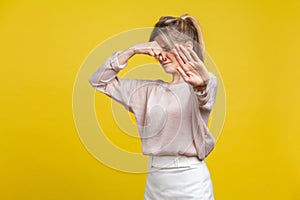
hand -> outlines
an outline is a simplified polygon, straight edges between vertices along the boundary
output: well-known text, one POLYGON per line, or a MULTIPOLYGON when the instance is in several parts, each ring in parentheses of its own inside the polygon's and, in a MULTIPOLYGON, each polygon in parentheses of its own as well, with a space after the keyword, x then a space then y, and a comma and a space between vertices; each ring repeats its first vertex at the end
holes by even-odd
POLYGON ((187 48, 181 45, 175 45, 175 47, 173 50, 175 56, 180 66, 177 69, 179 73, 186 82, 190 84, 195 88, 196 87, 201 87, 206 86, 210 78, 209 74, 204 64, 190 46, 187 48))
POLYGON ((156 41, 152 41, 154 42, 150 42, 138 44, 131 46, 129 49, 133 51, 135 55, 136 54, 144 54, 152 56, 158 58, 160 53, 163 51, 162 49, 156 41))
POLYGON ((134 45, 123 51, 118 55, 118 63, 121 65, 127 63, 130 58, 136 54, 144 54, 152 56, 156 58, 156 59, 160 59, 159 58, 160 53, 161 55, 162 49, 155 40, 154 42, 150 42, 138 44, 134 45))

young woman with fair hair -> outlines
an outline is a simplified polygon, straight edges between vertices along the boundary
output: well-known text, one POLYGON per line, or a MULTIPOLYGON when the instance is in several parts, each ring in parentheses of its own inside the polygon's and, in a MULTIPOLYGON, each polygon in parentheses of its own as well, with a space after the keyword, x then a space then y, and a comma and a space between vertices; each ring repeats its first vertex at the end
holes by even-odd
POLYGON ((161 17, 152 31, 149 42, 134 45, 123 51, 117 51, 102 64, 92 75, 89 79, 90 84, 96 89, 114 99, 135 115, 137 125, 142 143, 142 153, 149 156, 149 169, 144 196, 146 200, 178 199, 182 200, 201 199, 210 200, 214 199, 212 181, 205 160, 214 147, 215 141, 207 126, 208 120, 216 98, 218 83, 216 76, 207 70, 204 63, 204 55, 205 51, 204 42, 200 27, 196 19, 186 14, 179 17, 165 16, 161 17), (116 74, 127 65, 130 58, 139 54, 144 54, 155 57, 159 61, 165 72, 172 75, 172 81, 168 83, 161 80, 154 80, 122 79, 116 74))

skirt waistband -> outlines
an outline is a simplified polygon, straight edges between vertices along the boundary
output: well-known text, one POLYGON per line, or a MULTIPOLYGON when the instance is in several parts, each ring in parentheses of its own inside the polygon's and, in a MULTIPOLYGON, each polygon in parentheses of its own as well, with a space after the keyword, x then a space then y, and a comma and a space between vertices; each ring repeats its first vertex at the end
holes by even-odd
POLYGON ((175 168, 186 167, 190 167, 195 164, 204 163, 205 161, 206 160, 201 160, 197 157, 178 156, 149 156, 149 167, 154 168, 175 168))

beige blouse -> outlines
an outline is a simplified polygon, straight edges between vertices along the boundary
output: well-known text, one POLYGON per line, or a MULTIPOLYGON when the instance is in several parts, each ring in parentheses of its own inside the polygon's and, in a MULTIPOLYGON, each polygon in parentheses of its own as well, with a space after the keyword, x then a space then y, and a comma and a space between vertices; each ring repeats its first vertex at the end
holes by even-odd
POLYGON ((121 51, 117 51, 110 57, 93 73, 89 79, 90 84, 97 90, 109 96, 118 102, 135 115, 136 121, 142 144, 142 150, 143 154, 160 156, 165 155, 174 155, 197 156, 202 160, 214 149, 215 141, 207 126, 209 116, 215 102, 218 85, 217 77, 209 71, 210 79, 205 93, 201 94, 194 91, 191 85, 185 82, 177 84, 169 84, 161 80, 138 80, 124 79, 117 76, 117 73, 127 65, 127 63, 121 66, 118 63, 117 55, 121 51))

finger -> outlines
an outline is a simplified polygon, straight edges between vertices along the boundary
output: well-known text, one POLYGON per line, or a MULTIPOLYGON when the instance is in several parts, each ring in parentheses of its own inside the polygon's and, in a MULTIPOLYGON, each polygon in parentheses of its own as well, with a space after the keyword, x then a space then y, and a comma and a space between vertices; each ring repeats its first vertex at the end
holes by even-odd
POLYGON ((184 61, 183 61, 178 52, 176 48, 174 48, 173 51, 174 54, 176 59, 177 59, 178 62, 181 67, 183 66, 184 68, 185 64, 184 61))
POLYGON ((208 72, 208 71, 205 66, 205 65, 201 60, 196 53, 192 48, 188 48, 188 50, 193 58, 196 62, 195 61, 195 65, 193 65, 194 68, 200 72, 198 73, 202 73, 200 74, 204 73, 207 74, 208 72))
POLYGON ((187 58, 182 51, 179 46, 179 45, 176 44, 175 47, 178 53, 178 54, 181 58, 184 63, 187 63, 188 62, 187 58))
POLYGON ((159 55, 162 51, 162 49, 159 44, 155 41, 153 41, 152 43, 151 41, 150 47, 155 54, 155 55, 159 55))
POLYGON ((158 48, 152 48, 152 52, 153 51, 155 55, 157 55, 161 54, 162 50, 158 48))
POLYGON ((162 62, 164 59, 162 54, 160 53, 158 56, 158 60, 162 62))
POLYGON ((186 81, 190 78, 189 77, 181 67, 177 67, 177 70, 181 76, 182 76, 185 81, 186 81))
POLYGON ((159 47, 159 44, 155 41, 151 41, 153 42, 149 42, 151 48, 155 47, 159 47))
POLYGON ((207 68, 202 68, 201 66, 196 70, 198 75, 200 76, 204 83, 207 83, 210 78, 209 72, 205 69, 207 68))
POLYGON ((176 58, 180 66, 186 73, 190 71, 196 71, 193 66, 193 63, 189 62, 185 63, 184 62, 180 56, 179 55, 177 50, 174 51, 178 54, 176 54, 176 58))
POLYGON ((155 57, 157 57, 161 54, 162 50, 163 49, 159 46, 155 45, 151 47, 151 51, 152 51, 155 57))
POLYGON ((156 57, 155 53, 151 48, 148 52, 149 55, 155 57, 156 57))
POLYGON ((195 69, 204 82, 205 82, 206 84, 209 79, 210 78, 208 70, 204 67, 198 63, 197 62, 195 69))
POLYGON ((208 74, 208 70, 206 69, 205 65, 199 62, 195 62, 197 63, 194 63, 194 69, 201 75, 207 75, 208 74))
POLYGON ((199 57, 194 50, 190 47, 188 48, 187 48, 190 53, 191 57, 192 55, 193 60, 199 62, 203 63, 199 57))
POLYGON ((186 49, 188 48, 186 48, 182 45, 179 46, 180 49, 183 53, 187 59, 189 61, 193 61, 194 60, 191 55, 190 52, 186 49))
POLYGON ((194 69, 196 69, 196 64, 198 64, 193 61, 189 61, 188 64, 188 65, 192 67, 192 69, 196 70, 194 69))
POLYGON ((193 62, 189 61, 191 62, 188 62, 184 67, 184 71, 185 69, 186 73, 191 72, 189 73, 194 73, 198 74, 199 73, 196 68, 195 65, 197 63, 193 62))

